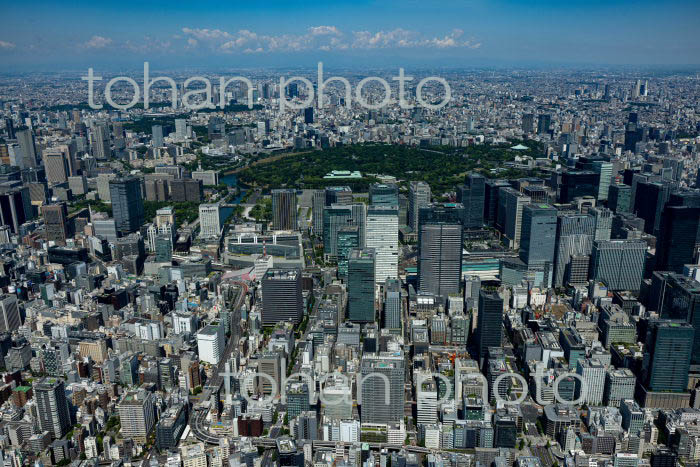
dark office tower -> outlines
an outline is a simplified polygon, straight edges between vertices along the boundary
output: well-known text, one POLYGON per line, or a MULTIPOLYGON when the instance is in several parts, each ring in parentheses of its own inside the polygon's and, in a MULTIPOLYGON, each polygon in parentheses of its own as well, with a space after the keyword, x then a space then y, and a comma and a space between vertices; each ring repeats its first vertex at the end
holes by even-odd
POLYGON ((466 183, 457 187, 457 201, 463 204, 464 210, 463 226, 468 229, 482 228, 484 221, 485 185, 486 179, 482 175, 471 173, 466 179, 466 183))
POLYGON ((521 128, 523 132, 529 134, 534 133, 535 129, 535 116, 531 113, 523 114, 521 128))
POLYGON ((585 171, 592 171, 598 174, 598 189, 596 197, 599 201, 607 200, 609 195, 609 189, 612 179, 613 164, 607 159, 603 157, 588 157, 582 156, 576 163, 576 168, 585 171))
POLYGON ((592 249, 593 239, 595 232, 595 221, 593 216, 581 214, 560 214, 558 217, 554 276, 554 286, 557 287, 564 285, 566 269, 573 256, 590 256, 592 249))
POLYGON ((559 198, 560 203, 570 203, 576 198, 586 196, 597 198, 599 185, 600 175, 592 171, 570 170, 562 173, 562 177, 559 198))
POLYGON ((369 199, 370 205, 376 205, 399 206, 398 189, 397 185, 392 183, 388 184, 380 183, 374 183, 369 188, 369 199))
POLYGON ((648 390, 654 392, 685 392, 687 388, 691 354, 693 345, 694 331, 692 326, 686 323, 663 321, 651 321, 649 327, 645 341, 646 347, 645 366, 643 374, 644 387, 648 390))
POLYGON ((348 266, 348 260, 350 253, 353 249, 360 248, 359 237, 359 228, 356 226, 351 226, 349 227, 341 227, 337 232, 337 265, 338 276, 340 279, 347 280, 348 266))
POLYGON ((479 295, 479 302, 477 318, 476 341, 477 352, 480 360, 483 364, 483 359, 487 356, 489 347, 496 347, 500 348, 502 344, 503 299, 497 292, 491 292, 484 290, 480 290, 479 295))
POLYGON ((164 180, 164 186, 169 185, 170 187, 170 196, 172 201, 179 202, 189 202, 200 203, 203 198, 203 181, 199 180, 182 178, 178 179, 164 180))
POLYGON ((354 249, 350 251, 348 259, 348 319, 353 322, 366 323, 375 321, 375 253, 374 249, 354 249))
POLYGON ((666 206, 661 217, 658 239, 656 246, 656 270, 682 273, 684 265, 694 263, 700 242, 700 208, 685 206, 666 206))
POLYGON ((34 384, 33 390, 35 399, 37 403, 37 410, 39 426, 42 432, 47 430, 53 439, 60 439, 70 430, 71 422, 68 405, 65 394, 65 387, 63 381, 53 378, 45 378, 34 384))
POLYGON ((323 229, 323 210, 325 206, 325 194, 324 190, 316 190, 313 192, 312 205, 312 218, 313 234, 317 236, 322 235, 323 229))
POLYGON ((164 147, 164 140, 163 127, 160 125, 152 125, 152 147, 164 147))
POLYGON ((419 230, 418 234, 419 258, 418 264, 419 286, 421 291, 432 293, 446 302, 448 295, 459 293, 461 280, 463 231, 461 223, 463 209, 461 204, 450 204, 448 205, 438 205, 421 208, 419 212, 419 230))
POLYGON ((667 183, 651 182, 639 182, 636 187, 634 204, 635 214, 645 221, 645 232, 654 235, 658 237, 659 227, 664 206, 669 199, 671 190, 671 186, 667 183))
POLYGON ((211 117, 208 122, 207 128, 208 134, 208 138, 212 141, 224 138, 226 131, 226 125, 224 119, 220 117, 211 117))
POLYGON ((638 113, 636 112, 630 112, 628 116, 628 123, 638 124, 638 113))
POLYGON ((615 184, 610 186, 609 190, 608 203, 609 208, 615 212, 615 213, 630 212, 631 202, 631 187, 623 184, 615 184))
POLYGON ((314 111, 313 107, 308 107, 304 109, 304 123, 306 124, 310 124, 314 123, 314 111))
POLYGON ((15 139, 16 137, 15 128, 14 130, 13 120, 10 118, 5 118, 5 124, 7 139, 15 139))
POLYGON ((59 204, 45 205, 40 208, 44 219, 46 240, 55 242, 62 245, 65 245, 67 238, 71 238, 71 233, 69 227, 67 207, 65 203, 57 203, 59 204))
POLYGON ((29 189, 26 187, 14 187, 10 185, 0 184, 0 225, 7 225, 14 234, 19 234, 20 226, 33 218, 29 189))
POLYGON ((617 291, 622 290, 639 291, 643 277, 647 246, 646 242, 641 240, 611 240, 607 241, 595 241, 592 248, 590 267, 590 278, 596 281, 601 281, 607 285, 610 290, 617 291))
POLYGON ((497 216, 499 192, 500 188, 504 187, 508 187, 511 185, 505 180, 487 180, 485 184, 484 209, 484 221, 489 225, 493 226, 497 220, 497 216))
POLYGON ((113 215, 117 230, 123 234, 134 232, 138 230, 144 224, 144 213, 143 200, 141 194, 141 182, 138 178, 129 176, 130 177, 116 178, 109 181, 110 196, 111 200, 113 215))
POLYGON ((418 232, 419 211, 421 207, 427 206, 430 204, 431 196, 430 186, 426 182, 420 181, 414 181, 410 183, 409 192, 409 200, 408 221, 410 226, 414 232, 418 232))
POLYGON ((659 314, 665 320, 682 321, 692 325, 695 330, 694 342, 691 361, 695 365, 700 364, 700 282, 680 274, 673 273, 657 272, 654 276, 653 286, 655 290, 653 300, 656 301, 659 314), (657 279, 661 279, 663 283, 659 284, 657 279))
POLYGON ((297 230, 297 199, 296 190, 290 189, 276 189, 271 192, 272 198, 272 226, 273 230, 297 230))
POLYGON ((22 152, 21 168, 37 167, 36 154, 36 149, 34 136, 31 130, 26 129, 15 132, 22 152))
POLYGON ((666 449, 660 449, 655 452, 651 454, 650 463, 650 467, 677 467, 678 463, 678 455, 674 452, 670 450, 666 449))
POLYGON ((335 186, 331 187, 327 187, 325 190, 325 206, 330 206, 334 204, 341 204, 348 205, 353 203, 353 197, 351 188, 347 186, 335 186))
POLYGON ((301 274, 300 269, 278 269, 272 268, 267 270, 263 277, 261 282, 262 286, 263 307, 262 312, 262 322, 264 326, 269 326, 288 321, 298 324, 302 320, 303 312, 303 304, 301 274))
POLYGON ((592 208, 590 212, 593 214, 595 222, 595 227, 594 240, 611 240, 612 221, 613 217, 611 210, 601 207, 592 208))
POLYGON ((551 124, 551 114, 542 114, 538 116, 537 129, 537 134, 544 134, 549 132, 551 124))
POLYGON ((384 308, 382 324, 382 328, 393 330, 401 330, 401 324, 402 308, 400 282, 396 279, 388 279, 385 286, 385 293, 384 308))
MULTIPOLYGON (((520 259, 530 267, 544 267, 549 273, 550 279, 553 271, 554 265, 557 224, 557 209, 547 204, 530 204, 523 207, 520 248, 519 253, 520 259)), ((551 280, 546 281, 551 284, 551 280)))
POLYGON ((19 312, 17 296, 10 294, 0 295, 0 332, 6 333, 11 333, 17 329, 22 325, 21 316, 19 312))
POLYGON ((382 424, 397 423, 404 419, 405 392, 404 388, 405 378, 405 356, 399 352, 391 353, 382 352, 378 354, 365 353, 362 358, 361 367, 362 380, 359 389, 361 396, 361 423, 377 423, 382 424), (386 387, 387 379, 389 387, 386 387), (389 398, 384 397, 388 394, 389 398), (387 377, 383 378, 378 375, 387 377))

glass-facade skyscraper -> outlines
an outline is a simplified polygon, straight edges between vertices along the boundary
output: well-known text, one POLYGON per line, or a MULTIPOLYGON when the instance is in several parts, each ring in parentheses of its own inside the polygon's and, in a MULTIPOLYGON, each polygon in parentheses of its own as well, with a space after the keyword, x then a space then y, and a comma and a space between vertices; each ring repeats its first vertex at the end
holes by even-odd
POLYGON ((484 221, 485 185, 486 179, 482 175, 473 173, 466 176, 465 184, 461 185, 457 188, 457 201, 464 206, 463 227, 470 229, 482 228, 484 221))
POLYGON ((481 289, 479 293, 479 299, 477 319, 476 340, 476 348, 479 359, 483 364, 483 359, 487 356, 489 347, 501 347, 502 343, 503 298, 496 292, 481 289))
POLYGON ((375 321, 375 279, 376 255, 374 249, 352 249, 348 257, 348 320, 355 322, 371 322, 375 321))
POLYGON ((123 234, 134 232, 138 230, 144 222, 144 216, 143 199, 141 195, 141 184, 139 178, 128 176, 130 177, 116 178, 109 181, 110 196, 112 205, 113 215, 117 230, 123 234))

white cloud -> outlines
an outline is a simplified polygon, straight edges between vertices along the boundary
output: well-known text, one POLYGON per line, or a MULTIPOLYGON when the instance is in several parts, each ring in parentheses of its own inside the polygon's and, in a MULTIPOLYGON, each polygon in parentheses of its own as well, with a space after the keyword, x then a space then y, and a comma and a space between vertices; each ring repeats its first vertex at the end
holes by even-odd
POLYGON ((12 49, 16 47, 15 43, 0 40, 0 49, 12 49))
POLYGON ((470 40, 463 40, 464 31, 457 29, 442 37, 427 37, 417 32, 399 28, 386 31, 352 31, 347 35, 336 26, 328 25, 310 26, 304 34, 289 34, 273 35, 261 34, 245 29, 234 32, 230 32, 217 29, 195 28, 184 27, 181 31, 184 35, 185 48, 206 47, 214 51, 226 53, 246 53, 293 52, 318 50, 325 51, 357 49, 424 48, 444 49, 449 48, 478 48, 481 43, 474 43, 470 40))
POLYGON ((81 45, 85 48, 92 49, 101 49, 113 43, 112 39, 101 36, 95 35, 91 37, 91 39, 81 45))

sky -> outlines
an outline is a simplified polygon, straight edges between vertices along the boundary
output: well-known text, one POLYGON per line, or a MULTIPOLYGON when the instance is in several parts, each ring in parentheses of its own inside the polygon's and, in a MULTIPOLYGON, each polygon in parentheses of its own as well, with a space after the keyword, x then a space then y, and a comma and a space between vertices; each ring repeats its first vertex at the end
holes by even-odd
POLYGON ((331 66, 387 66, 465 68, 479 66, 561 66, 620 65, 668 67, 700 65, 700 3, 696 0, 673 0, 661 2, 646 0, 427 0, 281 1, 275 0, 182 2, 174 0, 104 2, 95 0, 50 2, 31 0, 18 2, 0 1, 0 72, 33 70, 52 71, 83 69, 89 66, 103 70, 140 69, 146 59, 154 70, 199 67, 227 69, 269 67, 312 67, 319 61, 331 66))

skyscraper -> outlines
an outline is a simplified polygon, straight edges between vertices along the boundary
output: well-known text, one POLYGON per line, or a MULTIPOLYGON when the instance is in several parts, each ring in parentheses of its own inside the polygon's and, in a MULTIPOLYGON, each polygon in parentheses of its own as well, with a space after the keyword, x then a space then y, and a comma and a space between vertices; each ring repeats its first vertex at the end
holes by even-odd
POLYGON ((529 268, 543 268, 547 274, 546 286, 551 286, 554 264, 557 223, 557 209, 547 204, 530 204, 523 207, 521 237, 519 255, 521 260, 527 264, 529 268))
POLYGON ((490 180, 492 179, 486 181, 485 186, 484 211, 484 221, 489 225, 495 225, 497 221, 498 204, 499 194, 501 188, 510 186, 506 180, 490 180))
POLYGON ((155 424, 155 416, 152 395, 145 390, 127 392, 117 406, 117 410, 119 414, 121 427, 121 435, 127 438, 131 438, 142 443, 145 443, 155 424))
POLYGON ((361 403, 361 423, 378 423, 387 424, 403 421, 404 415, 405 393, 404 389, 405 371, 405 358, 400 352, 394 353, 383 352, 377 355, 365 353, 362 358, 361 367, 362 380, 360 385, 361 403), (372 374, 380 374, 386 376, 388 383, 388 388, 384 379, 372 374))
POLYGON ((652 299, 658 300, 658 311, 662 319, 685 322, 691 324, 695 330, 693 349, 690 362, 695 365, 700 364, 700 282, 680 274, 672 273, 656 272, 654 276, 654 281, 660 277, 664 282, 659 288, 659 296, 652 299))
POLYGON ((18 187, 10 185, 0 184, 0 225, 7 225, 14 234, 19 234, 20 226, 33 218, 32 209, 29 191, 28 187, 18 187))
POLYGON ((656 248, 656 270, 671 271, 679 273, 683 271, 684 265, 694 263, 700 241, 700 207, 682 206, 666 206, 662 214, 656 248))
POLYGON ((559 201, 562 203, 571 203, 575 198, 589 196, 597 198, 599 192, 600 174, 593 171, 573 170, 568 170, 562 173, 559 201))
POLYGON ((312 218, 313 234, 317 236, 322 236, 323 232, 323 210, 325 206, 325 190, 315 190, 313 194, 312 203, 312 218))
POLYGON ((22 152, 21 168, 37 167, 36 154, 36 149, 34 135, 30 129, 26 129, 15 132, 22 152))
POLYGON ((375 249, 376 256, 376 280, 377 284, 382 284, 388 279, 397 279, 398 269, 398 205, 370 205, 367 210, 366 225, 366 247, 375 249))
POLYGON ((223 228, 222 224, 221 207, 217 204, 199 204, 200 237, 205 238, 218 238, 221 234, 223 228))
POLYGON ((594 240, 611 240, 612 220, 612 211, 603 207, 595 207, 590 210, 594 217, 595 225, 594 240))
POLYGON ((408 219, 409 225, 416 233, 418 230, 418 223, 419 211, 421 207, 424 207, 430 204, 431 194, 430 186, 426 182, 420 181, 413 181, 410 183, 409 194, 409 202, 408 219))
POLYGON ((671 193, 671 186, 667 183, 650 181, 637 183, 635 192, 634 209, 635 214, 645 221, 644 230, 646 233, 654 235, 658 237, 661 219, 661 215, 671 193))
POLYGON ((353 196, 351 188, 347 186, 333 186, 331 187, 326 187, 324 191, 325 195, 325 206, 330 206, 334 204, 339 204, 348 205, 353 203, 353 196))
POLYGON ((152 146, 158 148, 164 146, 164 142, 163 127, 160 125, 152 125, 152 146))
POLYGON ((296 190, 290 189, 276 189, 272 191, 272 214, 273 230, 297 230, 297 201, 296 190))
POLYGON ((457 201, 464 206, 464 210, 463 227, 470 229, 482 228, 484 222, 485 185, 486 179, 481 174, 472 173, 467 176, 464 184, 459 186, 457 190, 457 201))
POLYGON ((685 392, 687 388, 690 363, 694 332, 693 327, 685 323, 662 321, 651 321, 649 327, 645 341, 646 345, 645 353, 650 357, 645 358, 644 379, 644 385, 649 391, 670 392, 685 392))
POLYGON ((377 205, 396 206, 398 210, 399 203, 398 194, 398 189, 397 185, 392 183, 388 184, 380 183, 375 183, 369 186, 369 199, 370 205, 377 205))
POLYGON ((348 320, 355 322, 371 322, 375 321, 375 286, 376 264, 376 254, 374 249, 367 248, 367 249, 352 249, 348 258, 348 320))
POLYGON ((614 184, 609 187, 608 204, 609 208, 616 213, 626 212, 630 212, 631 200, 631 187, 623 184, 614 184))
POLYGON ((262 283, 262 296, 263 300, 262 317, 262 321, 263 325, 268 326, 273 325, 279 322, 290 321, 297 325, 302 320, 303 312, 303 304, 301 280, 301 271, 298 269, 282 269, 272 268, 267 270, 261 281, 262 283))
POLYGON ((349 227, 341 227, 337 233, 337 267, 338 277, 343 280, 347 281, 348 264, 348 260, 350 253, 353 249, 360 248, 359 239, 359 228, 356 226, 351 226, 349 227))
POLYGON ((48 431, 53 439, 60 439, 67 433, 71 425, 71 421, 65 394, 65 387, 63 381, 53 378, 45 378, 34 384, 34 396, 37 403, 37 409, 39 425, 42 431, 48 431))
POLYGON ((141 194, 141 185, 140 180, 135 177, 129 176, 126 177, 109 180, 109 186, 113 215, 117 230, 124 234, 134 232, 138 230, 144 222, 144 217, 143 200, 141 194))
POLYGON ((110 137, 108 125, 102 123, 98 123, 93 126, 92 141, 92 153, 95 158, 99 160, 108 160, 111 156, 110 137))
POLYGON ((419 249, 419 259, 418 263, 419 285, 421 291, 431 293, 445 301, 449 295, 459 293, 462 269, 462 254, 463 232, 461 223, 462 215, 462 204, 445 205, 420 208, 418 237, 419 249))
POLYGON ((532 201, 529 197, 510 187, 504 187, 499 190, 498 207, 498 216, 497 226, 504 234, 509 247, 518 250, 520 246, 520 240, 522 229, 522 215, 524 207, 532 201))
POLYGON ((70 154, 65 154, 61 148, 48 148, 42 151, 47 180, 51 184, 65 183, 71 174, 70 166, 69 162, 70 154))
POLYGON ((479 295, 479 301, 477 319, 476 342, 477 353, 482 364, 484 358, 487 356, 489 347, 501 347, 502 343, 503 298, 497 292, 493 291, 480 290, 479 295))
POLYGON ((402 309, 400 283, 398 279, 388 279, 385 285, 385 291, 384 310, 382 324, 382 328, 393 330, 401 330, 401 323, 402 309))
POLYGON ((41 211, 44 219, 45 233, 47 241, 53 241, 59 244, 65 244, 71 233, 69 229, 68 214, 67 208, 65 203, 59 203, 55 204, 41 206, 41 211))
POLYGON ((21 318, 18 307, 17 299, 16 295, 5 294, 0 296, 0 332, 12 332, 17 329, 22 325, 21 318))
POLYGON ((590 255, 592 250, 593 239, 595 232, 595 221, 593 216, 583 214, 563 213, 558 216, 555 264, 554 277, 554 287, 560 287, 565 283, 567 269, 572 257, 577 256, 581 257, 590 255))
POLYGON ((341 228, 354 226, 358 227, 359 241, 359 248, 365 247, 366 223, 366 206, 363 204, 356 204, 346 205, 334 204, 324 208, 323 237, 324 243, 324 255, 333 259, 337 258, 338 252, 337 234, 341 228))
POLYGON ((594 241, 591 255, 590 270, 591 279, 604 282, 610 290, 617 291, 622 290, 639 291, 643 277, 647 246, 646 242, 641 240, 610 240, 606 241, 594 241))

